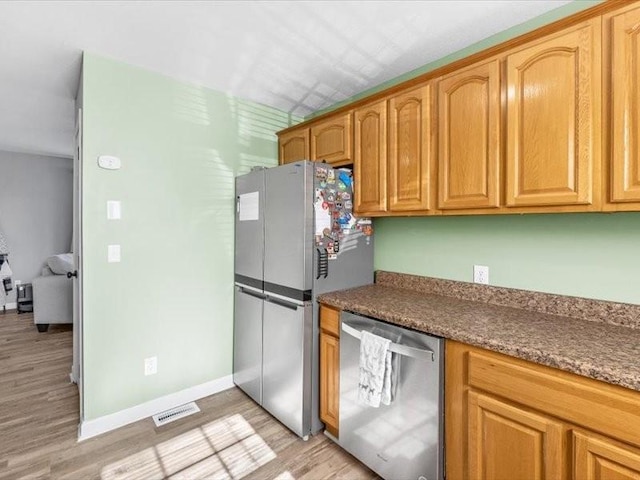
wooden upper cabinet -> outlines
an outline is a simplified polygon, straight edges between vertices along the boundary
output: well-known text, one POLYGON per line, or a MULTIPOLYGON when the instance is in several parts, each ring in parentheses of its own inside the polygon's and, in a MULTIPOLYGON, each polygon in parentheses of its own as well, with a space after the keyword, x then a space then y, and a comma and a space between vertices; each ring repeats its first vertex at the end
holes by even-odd
POLYGON ((311 126, 310 147, 310 160, 324 160, 329 163, 335 165, 346 165, 352 163, 352 115, 349 111, 348 113, 332 116, 318 123, 311 126))
POLYGON ((295 130, 279 135, 279 160, 280 164, 292 163, 301 160, 309 159, 309 128, 301 128, 296 130, 295 130))
POLYGON ((507 111, 506 205, 510 207, 526 206, 591 204, 593 200, 594 168, 598 168, 600 160, 601 113, 600 108, 601 82, 601 19, 596 18, 531 44, 506 57, 507 111))
POLYGON ((611 113, 611 182, 610 201, 615 203, 622 202, 640 202, 640 150, 637 145, 640 140, 640 124, 638 114, 640 106, 640 9, 637 5, 634 9, 622 12, 611 17, 610 29, 611 33, 611 69, 610 89, 611 113))
POLYGON ((586 432, 573 432, 573 478, 577 480, 638 480, 640 476, 640 450, 631 448, 613 440, 586 432))
POLYGON ((545 416, 528 411, 517 406, 471 390, 468 394, 468 445, 469 479, 521 479, 536 480, 565 478, 563 471, 563 439, 564 429, 562 424, 545 416))
POLYGON ((373 214, 387 211, 387 102, 384 100, 355 110, 354 144, 355 142, 354 157, 355 196, 354 211, 359 214, 373 214))
POLYGON ((445 209, 487 208, 499 206, 499 184, 501 149, 500 123, 501 119, 500 88, 500 63, 497 58, 462 71, 443 77, 438 84, 438 136, 439 140, 438 171, 438 208, 445 209))
POLYGON ((431 141, 430 137, 431 127, 430 103, 431 99, 431 85, 425 86, 391 97, 389 101, 389 169, 388 184, 389 210, 393 212, 412 211, 424 211, 430 208, 429 195, 431 151, 431 141))

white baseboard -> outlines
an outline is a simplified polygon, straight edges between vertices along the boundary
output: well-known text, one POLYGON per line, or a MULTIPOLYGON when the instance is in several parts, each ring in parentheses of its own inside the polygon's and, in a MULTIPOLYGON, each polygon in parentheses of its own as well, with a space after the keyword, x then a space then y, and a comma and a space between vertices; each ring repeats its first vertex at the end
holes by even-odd
MULTIPOLYGON (((17 303, 15 302, 10 302, 12 303, 7 303, 5 304, 6 310, 13 310, 17 309, 17 303)), ((0 308, 1 310, 1 305, 0 308)))
POLYGON ((78 441, 82 441, 148 417, 163 411, 228 389, 234 386, 232 375, 230 375, 155 399, 114 413, 79 423, 78 441))

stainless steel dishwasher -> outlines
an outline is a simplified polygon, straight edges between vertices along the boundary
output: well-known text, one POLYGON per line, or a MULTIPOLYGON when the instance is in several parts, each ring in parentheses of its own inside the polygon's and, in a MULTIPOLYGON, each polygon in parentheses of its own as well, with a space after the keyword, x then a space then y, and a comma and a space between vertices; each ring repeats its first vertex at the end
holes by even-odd
POLYGON ((339 444, 345 449, 386 480, 398 479, 443 480, 444 474, 443 358, 444 352, 443 339, 392 325, 377 320, 343 311, 341 315, 339 444), (381 405, 378 409, 358 403, 360 335, 363 330, 390 339, 392 355, 398 356, 394 361, 397 379, 397 391, 391 405, 381 405))

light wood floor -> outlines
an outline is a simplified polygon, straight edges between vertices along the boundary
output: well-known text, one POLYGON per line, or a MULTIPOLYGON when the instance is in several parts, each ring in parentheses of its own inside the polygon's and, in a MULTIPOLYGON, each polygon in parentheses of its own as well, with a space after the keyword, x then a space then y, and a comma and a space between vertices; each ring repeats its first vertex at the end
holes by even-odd
POLYGON ((198 401, 201 412, 157 429, 150 418, 77 444, 78 398, 76 386, 68 382, 72 355, 72 334, 70 326, 51 326, 47 333, 37 333, 31 314, 0 313, 0 479, 44 478, 53 479, 139 479, 172 478, 190 480, 204 478, 234 478, 291 480, 296 479, 372 479, 378 477, 320 433, 306 442, 298 438, 235 388, 198 401))

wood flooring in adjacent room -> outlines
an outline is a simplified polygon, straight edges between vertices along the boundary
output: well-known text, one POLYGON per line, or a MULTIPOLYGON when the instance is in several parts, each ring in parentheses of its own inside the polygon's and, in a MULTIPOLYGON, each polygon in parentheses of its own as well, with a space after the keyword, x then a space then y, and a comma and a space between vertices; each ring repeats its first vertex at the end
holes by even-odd
POLYGON ((280 424, 236 388, 199 400, 201 412, 159 428, 148 418, 98 437, 77 443, 78 410, 78 395, 76 386, 68 382, 72 359, 72 333, 70 325, 52 325, 47 333, 37 333, 32 315, 0 312, 0 479, 44 478, 51 479, 123 479, 142 480, 164 478, 192 480, 204 478, 227 479, 371 479, 377 476, 338 447, 321 433, 304 442, 280 424))

